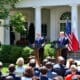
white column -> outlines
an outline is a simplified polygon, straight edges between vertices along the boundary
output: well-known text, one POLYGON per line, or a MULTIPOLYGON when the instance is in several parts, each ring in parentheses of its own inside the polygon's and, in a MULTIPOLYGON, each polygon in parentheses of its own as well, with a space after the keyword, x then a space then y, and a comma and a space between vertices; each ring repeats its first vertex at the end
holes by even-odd
POLYGON ((3 27, 4 23, 4 20, 2 19, 0 19, 0 43, 3 44, 4 44, 4 25, 3 27))
POLYGON ((9 26, 10 17, 9 17, 5 19, 5 24, 9 27, 4 27, 4 43, 5 45, 9 45, 10 43, 10 26, 9 28, 10 24, 9 26))
POLYGON ((36 35, 37 33, 41 35, 41 7, 36 7, 35 10, 35 39, 37 36, 36 35))
MULTIPOLYGON (((51 9, 50 14, 50 40, 51 42, 57 39, 57 38, 56 25, 56 9, 51 9)), ((58 29, 58 28, 57 27, 57 29, 58 29)))
POLYGON ((74 32, 76 37, 77 37, 78 40, 78 5, 72 5, 71 8, 71 13, 72 23, 71 21, 72 25, 72 32, 74 32))

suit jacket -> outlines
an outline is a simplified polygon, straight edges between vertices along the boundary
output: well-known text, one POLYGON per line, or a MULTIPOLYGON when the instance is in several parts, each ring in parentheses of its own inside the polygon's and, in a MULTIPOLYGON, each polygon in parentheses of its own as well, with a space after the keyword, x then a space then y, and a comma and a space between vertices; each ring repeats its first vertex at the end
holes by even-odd
POLYGON ((69 42, 68 38, 66 37, 62 38, 59 38, 58 41, 58 47, 61 48, 65 47, 69 42))
POLYGON ((44 43, 44 38, 39 38, 41 39, 36 39, 35 42, 35 47, 37 48, 41 48, 43 43, 44 43))
POLYGON ((40 80, 49 80, 47 76, 40 76, 40 80))

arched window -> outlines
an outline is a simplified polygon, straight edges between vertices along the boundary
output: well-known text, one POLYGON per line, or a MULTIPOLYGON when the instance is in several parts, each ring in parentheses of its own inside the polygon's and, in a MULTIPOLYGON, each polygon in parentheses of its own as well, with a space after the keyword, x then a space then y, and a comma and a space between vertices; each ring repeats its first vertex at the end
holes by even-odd
POLYGON ((71 23, 71 13, 69 12, 64 12, 60 17, 60 31, 65 31, 66 23, 67 17, 71 23))

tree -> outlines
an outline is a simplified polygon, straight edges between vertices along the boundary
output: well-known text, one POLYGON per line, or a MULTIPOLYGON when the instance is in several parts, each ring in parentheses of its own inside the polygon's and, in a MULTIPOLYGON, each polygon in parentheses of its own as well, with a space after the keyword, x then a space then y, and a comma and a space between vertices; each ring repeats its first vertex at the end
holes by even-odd
POLYGON ((20 1, 22 0, 0 0, 0 19, 6 19, 9 14, 10 10, 13 8, 15 8, 15 4, 20 1))
MULTIPOLYGON (((15 8, 15 4, 19 2, 19 1, 23 1, 21 0, 0 0, 0 19, 5 19, 3 20, 7 19, 8 15, 9 16, 11 17, 10 21, 11 19, 10 24, 11 26, 16 28, 15 29, 15 30, 20 33, 26 32, 24 30, 24 21, 25 23, 24 19, 25 20, 23 15, 20 13, 16 13, 12 16, 9 15, 10 10, 15 8)), ((4 24, 4 26, 8 26, 9 27, 8 25, 4 24)))
POLYGON ((14 27, 15 31, 17 31, 19 33, 25 34, 26 30, 24 23, 25 21, 25 17, 22 13, 18 12, 16 13, 12 16, 11 17, 10 25, 13 27, 14 27))

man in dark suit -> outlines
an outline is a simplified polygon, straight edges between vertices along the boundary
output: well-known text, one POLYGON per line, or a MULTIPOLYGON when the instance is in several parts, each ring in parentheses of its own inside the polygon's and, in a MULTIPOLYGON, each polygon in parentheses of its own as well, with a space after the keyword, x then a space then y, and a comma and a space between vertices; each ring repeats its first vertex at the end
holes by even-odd
POLYGON ((59 46, 60 49, 61 47, 61 56, 64 57, 65 61, 65 65, 66 63, 67 55, 68 51, 68 47, 67 49, 69 42, 69 41, 67 37, 65 36, 64 32, 60 32, 60 35, 58 40, 59 44, 58 42, 59 46))
POLYGON ((35 41, 35 48, 38 49, 38 54, 40 62, 42 62, 44 55, 44 48, 45 42, 44 37, 42 37, 39 33, 35 34, 37 35, 35 41))
POLYGON ((64 64, 65 59, 61 56, 58 56, 57 60, 57 64, 54 64, 53 68, 55 72, 59 75, 64 77, 65 76, 65 72, 67 69, 65 65, 64 64))

